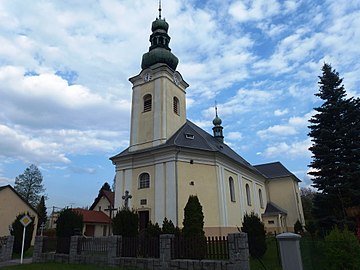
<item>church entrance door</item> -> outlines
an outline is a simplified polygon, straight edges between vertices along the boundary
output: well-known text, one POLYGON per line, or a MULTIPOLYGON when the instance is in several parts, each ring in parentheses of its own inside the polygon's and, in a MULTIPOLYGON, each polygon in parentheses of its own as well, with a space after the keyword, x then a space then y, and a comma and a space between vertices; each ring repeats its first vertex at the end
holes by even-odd
POLYGON ((140 211, 138 212, 139 216, 139 229, 142 230, 146 228, 149 222, 149 211, 140 211))

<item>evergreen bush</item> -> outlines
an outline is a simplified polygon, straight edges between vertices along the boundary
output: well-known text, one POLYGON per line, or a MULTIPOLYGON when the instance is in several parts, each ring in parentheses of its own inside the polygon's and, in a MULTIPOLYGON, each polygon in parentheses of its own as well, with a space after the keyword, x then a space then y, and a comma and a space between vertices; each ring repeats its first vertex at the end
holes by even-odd
POLYGON ((302 234, 304 232, 303 227, 300 221, 298 219, 294 225, 294 232, 298 234, 302 234))
POLYGON ((249 249, 250 255, 256 258, 262 258, 265 253, 267 248, 266 243, 266 234, 264 226, 259 217, 253 212, 249 215, 247 214, 244 216, 242 231, 248 234, 248 239, 249 249))
POLYGON ((205 234, 203 229, 204 223, 204 217, 201 204, 197 196, 191 195, 189 198, 187 203, 184 209, 184 216, 182 234, 183 232, 184 237, 204 237, 205 234))
POLYGON ((127 208, 124 207, 119 211, 113 219, 112 221, 113 229, 113 235, 131 236, 129 237, 138 235, 139 223, 139 219, 138 215, 135 210, 131 210, 127 208))
MULTIPOLYGON (((14 236, 14 240, 13 251, 15 253, 20 254, 21 252, 22 243, 24 226, 22 225, 20 221, 23 216, 25 216, 25 213, 22 213, 17 216, 12 224, 12 229, 10 234, 14 236)), ((28 213, 26 214, 31 218, 32 222, 31 223, 27 225, 25 232, 24 252, 26 252, 29 248, 31 246, 31 242, 34 228, 35 224, 34 225, 35 218, 28 213)))
POLYGON ((187 250, 188 254, 191 254, 191 259, 203 259, 206 254, 206 239, 205 234, 203 229, 204 223, 204 217, 201 204, 197 196, 191 195, 189 198, 187 203, 184 209, 184 217, 183 224, 182 235, 188 243, 192 242, 197 244, 188 246, 187 250))
POLYGON ((351 270, 360 269, 360 245, 358 240, 355 234, 346 228, 340 231, 336 225, 330 232, 329 234, 325 236, 324 243, 325 256, 328 263, 328 269, 332 269, 336 270, 341 269, 351 270))
POLYGON ((70 237, 74 235, 80 234, 82 232, 83 224, 83 218, 81 214, 77 212, 72 209, 66 208, 68 209, 63 209, 59 214, 59 216, 56 222, 56 236, 59 237, 70 237))

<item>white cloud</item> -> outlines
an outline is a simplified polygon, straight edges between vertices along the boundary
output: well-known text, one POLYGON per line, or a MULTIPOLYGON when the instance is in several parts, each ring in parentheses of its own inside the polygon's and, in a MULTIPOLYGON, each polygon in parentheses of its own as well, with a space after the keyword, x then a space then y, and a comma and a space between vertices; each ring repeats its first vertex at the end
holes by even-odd
POLYGON ((267 139, 277 137, 285 137, 297 134, 302 130, 307 127, 308 123, 309 124, 308 120, 312 117, 312 115, 316 112, 312 111, 300 117, 298 116, 294 116, 289 118, 287 123, 285 124, 279 125, 279 124, 271 126, 266 129, 260 130, 256 134, 262 139, 267 139))
POLYGON ((242 140, 243 138, 243 136, 241 132, 228 132, 226 135, 226 139, 231 140, 242 140))
POLYGON ((275 0, 249 0, 245 1, 238 1, 232 4, 229 8, 229 12, 234 18, 236 20, 240 22, 253 21, 261 20, 275 15, 280 12, 280 4, 275 0))
POLYGON ((283 142, 273 145, 267 147, 263 153, 264 156, 268 158, 283 157, 281 158, 288 157, 293 159, 299 157, 310 157, 311 153, 308 149, 311 145, 311 141, 309 138, 303 141, 294 142, 289 144, 285 142, 283 142))
POLYGON ((277 116, 281 116, 286 115, 289 111, 287 108, 282 110, 281 109, 277 109, 274 111, 274 115, 277 116))

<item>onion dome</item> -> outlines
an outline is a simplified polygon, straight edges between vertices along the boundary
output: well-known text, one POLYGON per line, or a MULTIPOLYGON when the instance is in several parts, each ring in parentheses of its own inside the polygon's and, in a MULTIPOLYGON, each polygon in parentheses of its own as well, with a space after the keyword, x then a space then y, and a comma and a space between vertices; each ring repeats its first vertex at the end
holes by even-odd
POLYGON ((220 126, 222 123, 221 117, 220 119, 217 114, 216 116, 213 120, 213 125, 216 126, 220 126))
POLYGON ((176 70, 177 65, 179 61, 177 57, 172 53, 169 47, 170 37, 167 32, 168 32, 169 24, 165 20, 161 18, 161 5, 159 8, 159 17, 153 22, 151 27, 152 33, 150 36, 150 41, 151 45, 149 48, 149 52, 143 54, 141 68, 144 69, 148 68, 153 65, 159 63, 163 63, 168 65, 171 69, 176 70))

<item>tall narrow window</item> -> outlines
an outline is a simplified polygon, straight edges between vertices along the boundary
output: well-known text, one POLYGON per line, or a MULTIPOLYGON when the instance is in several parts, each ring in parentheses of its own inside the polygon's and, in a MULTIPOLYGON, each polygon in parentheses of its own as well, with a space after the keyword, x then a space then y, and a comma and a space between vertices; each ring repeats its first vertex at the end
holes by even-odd
POLYGON ((173 109, 174 113, 178 114, 179 115, 180 115, 179 108, 179 99, 176 97, 174 97, 173 100, 173 109))
POLYGON ((152 107, 152 96, 150 94, 146 94, 148 95, 145 95, 143 99, 144 105, 144 110, 142 111, 146 112, 151 111, 152 107))
POLYGON ((247 183, 245 187, 246 191, 247 201, 248 206, 251 206, 251 201, 250 188, 248 184, 247 183))
POLYGON ((140 173, 139 180, 139 189, 148 188, 150 187, 150 177, 148 173, 142 173, 141 175, 140 173))
POLYGON ((259 193, 259 197, 260 205, 261 208, 264 208, 263 198, 262 194, 262 190, 260 188, 258 192, 259 193))
POLYGON ((234 185, 234 181, 232 177, 229 177, 229 186, 230 196, 231 202, 235 202, 235 194, 234 185))

